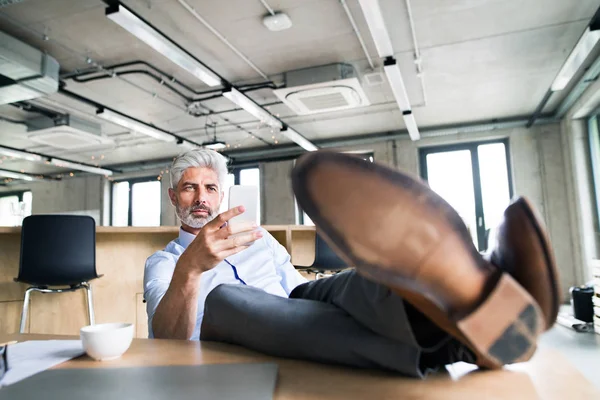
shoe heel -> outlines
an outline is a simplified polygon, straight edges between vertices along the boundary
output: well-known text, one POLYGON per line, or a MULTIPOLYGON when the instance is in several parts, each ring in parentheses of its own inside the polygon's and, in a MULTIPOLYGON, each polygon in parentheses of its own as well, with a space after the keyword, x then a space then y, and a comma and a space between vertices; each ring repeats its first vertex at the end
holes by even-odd
POLYGON ((542 332, 544 324, 539 306, 526 290, 521 287, 509 274, 504 273, 491 294, 475 311, 457 323, 458 328, 470 343, 472 348, 478 355, 478 363, 492 368, 499 368, 503 365, 529 360, 535 351, 537 339, 542 332))

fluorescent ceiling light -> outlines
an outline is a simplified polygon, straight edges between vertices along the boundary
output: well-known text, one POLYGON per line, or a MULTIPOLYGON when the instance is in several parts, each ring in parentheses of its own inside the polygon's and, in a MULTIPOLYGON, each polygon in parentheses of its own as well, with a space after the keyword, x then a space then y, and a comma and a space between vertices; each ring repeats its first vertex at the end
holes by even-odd
POLYGON ((224 96, 264 123, 274 128, 281 129, 283 126, 281 122, 243 93, 232 87, 228 90, 223 92, 223 96, 224 96))
POLYGON ((401 111, 411 111, 411 106, 408 97, 403 79, 398 65, 395 59, 390 57, 385 60, 384 65, 384 70, 389 82, 396 101, 401 111))
POLYGON ((303 136, 288 126, 287 128, 280 131, 281 135, 282 134, 303 148, 308 151, 314 151, 318 150, 318 147, 308 140, 303 136))
POLYGON ((127 9, 121 5, 117 4, 106 9, 106 16, 113 21, 147 44, 155 50, 194 76, 210 86, 217 86, 221 85, 221 78, 161 33, 127 9))
POLYGON ((34 179, 33 177, 27 174, 10 171, 6 170, 0 169, 0 177, 10 178, 15 179, 19 179, 29 181, 33 181, 34 179))
POLYGON ((378 54, 382 58, 394 55, 390 36, 386 27, 382 11, 379 4, 379 0, 359 0, 360 5, 376 47, 378 54))
POLYGON ((23 151, 10 149, 2 147, 0 147, 0 155, 17 158, 25 160, 38 162, 42 162, 45 160, 42 156, 23 151))
POLYGON ((177 138, 158 129, 145 124, 108 109, 101 109, 97 111, 97 116, 105 120, 116 124, 140 133, 165 142, 176 142, 177 138))
POLYGON ((420 134, 417 126, 416 121, 412 112, 408 112, 403 114, 403 118, 410 137, 413 141, 416 141, 420 139, 420 134))
POLYGON ((100 175, 109 176, 113 174, 113 171, 106 169, 94 167, 89 166, 64 160, 56 158, 51 158, 50 163, 56 166, 64 168, 68 168, 82 171, 96 174, 100 175))
POLYGON ((595 30, 593 31, 588 27, 563 65, 551 86, 551 91, 559 91, 565 88, 582 65, 600 38, 600 30, 595 30))

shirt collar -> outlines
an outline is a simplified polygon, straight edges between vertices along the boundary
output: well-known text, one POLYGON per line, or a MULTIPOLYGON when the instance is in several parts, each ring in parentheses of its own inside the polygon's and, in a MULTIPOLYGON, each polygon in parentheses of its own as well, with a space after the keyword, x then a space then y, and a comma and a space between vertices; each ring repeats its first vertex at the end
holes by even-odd
POLYGON ((196 235, 190 233, 185 231, 180 227, 179 238, 179 243, 182 247, 187 248, 192 241, 196 238, 196 235))

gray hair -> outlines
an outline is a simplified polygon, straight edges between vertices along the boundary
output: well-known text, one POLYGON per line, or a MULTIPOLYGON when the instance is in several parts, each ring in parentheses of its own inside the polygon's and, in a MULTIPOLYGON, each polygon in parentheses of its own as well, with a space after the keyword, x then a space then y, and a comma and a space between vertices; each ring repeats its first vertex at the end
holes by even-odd
POLYGON ((196 167, 209 168, 216 172, 221 190, 223 190, 228 172, 227 163, 227 158, 215 151, 208 149, 198 148, 183 153, 177 156, 172 163, 170 171, 171 187, 175 190, 185 170, 191 167, 196 167))

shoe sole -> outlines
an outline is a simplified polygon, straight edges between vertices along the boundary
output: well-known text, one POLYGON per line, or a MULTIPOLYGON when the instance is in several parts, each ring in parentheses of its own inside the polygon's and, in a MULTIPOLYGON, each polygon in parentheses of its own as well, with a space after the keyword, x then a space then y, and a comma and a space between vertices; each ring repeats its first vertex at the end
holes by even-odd
MULTIPOLYGON (((462 253, 461 258, 454 260, 465 277, 479 275, 484 268, 494 268, 478 254, 472 243, 470 235, 462 220, 453 208, 426 186, 409 176, 394 170, 353 157, 336 153, 318 152, 305 156, 298 162, 292 174, 293 188, 301 207, 315 223, 320 233, 338 255, 357 268, 358 272, 387 286, 426 315, 443 329, 472 349, 477 355, 479 365, 492 368, 529 359, 536 349, 536 341, 543 323, 537 302, 506 272, 500 275, 486 298, 476 309, 465 316, 456 316, 449 308, 449 299, 415 276, 419 274, 419 260, 431 258, 431 254, 437 251, 447 250, 444 254, 462 253), (369 235, 365 235, 357 240, 335 226, 345 224, 342 219, 333 223, 323 215, 333 216, 336 212, 335 207, 327 209, 328 203, 318 205, 311 195, 311 185, 319 179, 319 174, 314 172, 326 163, 325 170, 334 168, 372 175, 372 179, 362 180, 361 184, 374 186, 372 192, 393 192, 411 206, 407 212, 399 213, 389 203, 379 208, 374 207, 373 214, 379 214, 378 224, 388 236, 378 238, 379 242, 369 242, 369 235), (417 258, 417 267, 411 271, 407 266, 411 263, 397 262, 404 252, 410 256, 419 245, 424 248, 434 249, 417 258), (380 250, 381 241, 394 242, 396 248, 380 250), (416 218, 408 215, 417 212, 424 222, 415 223, 416 218), (437 242, 428 241, 432 236, 441 239, 437 242), (408 220, 413 224, 403 230, 408 220), (414 246, 415 237, 422 242, 414 246), (391 212, 387 212, 386 207, 390 207, 391 212)), ((316 183, 318 190, 333 191, 329 196, 345 196, 347 201, 359 204, 355 209, 365 208, 364 199, 356 201, 350 190, 336 192, 336 183, 335 179, 316 183)), ((361 220, 361 228, 369 228, 370 220, 361 220)), ((381 194, 376 201, 385 202, 388 196, 381 194)))
MULTIPOLYGON (((542 248, 542 252, 545 262, 547 277, 547 281, 543 285, 551 290, 551 298, 556 300, 551 302, 549 311, 542 309, 546 324, 546 330, 551 328, 556 320, 559 311, 560 303, 558 300, 560 297, 560 287, 558 279, 558 272, 554 255, 552 249, 551 243, 544 225, 535 211, 529 199, 521 197, 513 204, 518 206, 520 210, 525 214, 526 221, 530 223, 536 235, 538 242, 542 248)), ((535 282, 520 282, 523 287, 527 288, 529 284, 535 282)))

